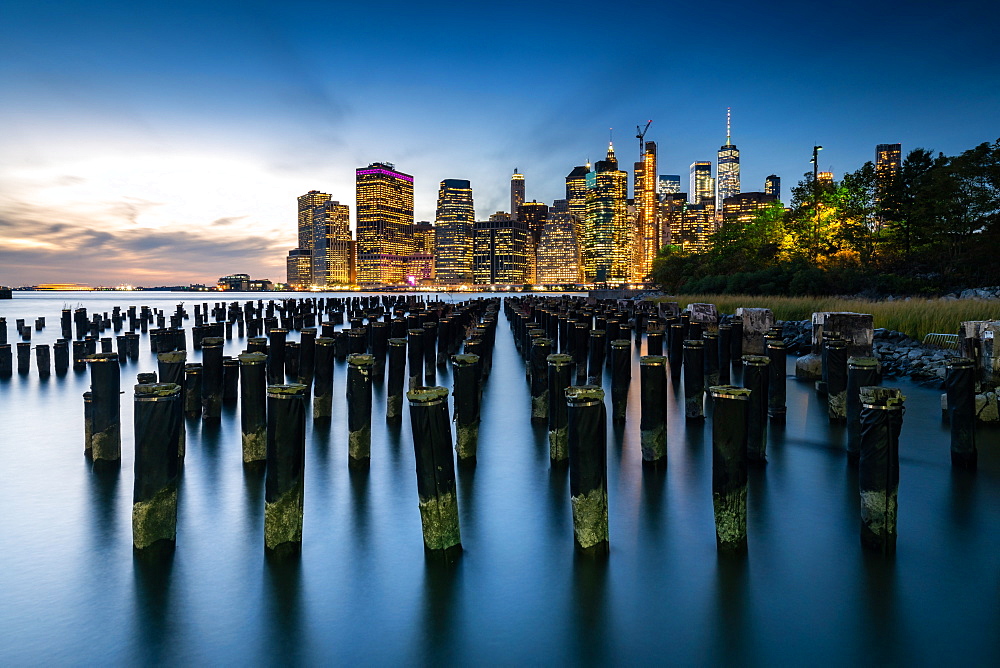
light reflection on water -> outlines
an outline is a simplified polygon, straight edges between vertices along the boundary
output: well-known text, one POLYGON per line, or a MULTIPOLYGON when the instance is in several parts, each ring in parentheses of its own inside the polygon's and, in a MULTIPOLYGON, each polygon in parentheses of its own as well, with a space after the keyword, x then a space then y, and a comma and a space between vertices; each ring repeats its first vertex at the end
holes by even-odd
MULTIPOLYGON (((574 555, 567 471, 549 468, 546 431, 530 423, 528 389, 505 320, 500 320, 493 372, 485 390, 478 465, 457 470, 464 555, 453 567, 424 559, 408 418, 395 428, 384 424, 385 390, 375 388, 371 471, 361 473, 347 469, 344 363, 336 364, 334 416, 307 428, 304 541, 301 559, 268 560, 263 551, 263 472, 241 466, 238 407, 226 407, 218 426, 189 419, 187 453, 180 490, 177 550, 169 556, 134 558, 131 550, 132 436, 131 388, 136 372, 156 370, 144 336, 139 362, 123 367, 122 470, 95 474, 82 456, 82 399, 89 376, 73 372, 41 381, 33 374, 0 381, 0 452, 6 473, 0 494, 0 660, 2 664, 47 663, 341 663, 722 663, 956 663, 1000 658, 1000 431, 980 429, 980 469, 974 473, 950 469, 947 428, 940 423, 939 392, 898 381, 908 398, 902 441, 898 555, 888 560, 860 550, 856 475, 843 457, 844 429, 827 423, 823 406, 807 383, 788 382, 788 424, 769 429, 768 465, 750 470, 749 554, 735 558, 716 555, 711 502, 711 426, 683 420, 680 385, 670 384, 667 470, 644 470, 640 464, 638 421, 638 355, 634 360, 629 422, 608 428, 611 555, 604 563, 574 555)), ((14 319, 46 315, 48 326, 32 342, 53 343, 61 308, 83 302, 91 311, 146 304, 168 309, 217 297, 156 293, 71 296, 23 293, 0 305, 12 344, 14 319)), ((225 355, 237 354, 244 343, 234 339, 225 343, 225 355)), ((440 369, 437 382, 450 386, 450 370, 440 369)))

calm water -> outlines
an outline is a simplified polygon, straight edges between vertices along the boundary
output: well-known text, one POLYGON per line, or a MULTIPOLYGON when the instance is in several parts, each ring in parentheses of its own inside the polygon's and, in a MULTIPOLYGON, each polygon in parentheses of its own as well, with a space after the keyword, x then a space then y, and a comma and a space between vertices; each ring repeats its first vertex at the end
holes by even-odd
MULTIPOLYGON (((721 559, 716 552, 711 496, 711 427, 687 424, 671 396, 668 466, 661 474, 642 470, 638 428, 638 354, 635 359, 628 426, 608 431, 611 555, 604 564, 574 558, 567 472, 550 471, 546 430, 530 425, 530 398, 508 325, 500 319, 493 375, 485 388, 478 467, 458 472, 463 556, 453 568, 431 565, 424 559, 408 418, 398 430, 384 425, 384 388, 375 388, 371 472, 348 471, 343 362, 335 367, 336 401, 331 425, 308 432, 303 553, 299 561, 271 563, 263 551, 263 475, 242 468, 238 407, 227 407, 218 427, 188 420, 188 443, 179 500, 177 548, 169 563, 150 564, 134 559, 131 546, 132 450, 132 384, 136 372, 156 370, 144 336, 139 363, 123 366, 123 460, 117 477, 95 476, 83 455, 83 393, 90 383, 87 372, 39 381, 32 358, 32 375, 0 381, 0 451, 4 473, 0 497, 0 664, 285 664, 292 663, 441 664, 714 664, 734 662, 765 665, 810 663, 995 664, 1000 658, 1000 431, 979 430, 980 468, 975 474, 951 470, 947 428, 940 422, 939 392, 898 381, 908 398, 901 443, 898 555, 888 560, 861 551, 856 472, 845 464, 843 427, 831 426, 810 386, 789 379, 787 426, 771 432, 766 469, 751 470, 747 556, 721 559)), ((0 304, 14 344, 14 319, 45 316, 48 324, 33 342, 54 342, 61 309, 85 305, 90 312, 144 304, 172 310, 175 304, 219 300, 167 293, 21 294, 0 304)), ((225 355, 237 355, 245 342, 226 341, 225 355)), ((451 386, 450 373, 439 371, 438 383, 451 386)))

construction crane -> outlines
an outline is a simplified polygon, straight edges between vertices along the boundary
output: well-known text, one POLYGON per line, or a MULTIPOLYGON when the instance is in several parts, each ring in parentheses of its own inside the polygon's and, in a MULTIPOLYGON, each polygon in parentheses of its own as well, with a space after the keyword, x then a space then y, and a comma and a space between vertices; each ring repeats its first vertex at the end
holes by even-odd
POLYGON ((637 124, 637 133, 636 137, 639 141, 639 157, 641 162, 644 152, 644 137, 653 120, 649 120, 645 126, 645 127, 640 130, 640 128, 637 124))

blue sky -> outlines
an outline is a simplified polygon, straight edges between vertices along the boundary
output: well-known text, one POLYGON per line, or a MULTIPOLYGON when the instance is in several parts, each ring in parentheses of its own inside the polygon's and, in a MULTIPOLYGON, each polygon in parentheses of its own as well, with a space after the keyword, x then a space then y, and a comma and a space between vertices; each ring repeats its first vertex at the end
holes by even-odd
POLYGON ((150 284, 204 282, 237 270, 282 281, 284 252, 294 245, 295 197, 313 188, 327 192, 354 208, 354 168, 384 160, 415 176, 416 219, 432 219, 437 185, 445 177, 472 181, 478 217, 508 207, 508 177, 515 166, 526 175, 527 198, 548 202, 563 195, 563 179, 574 165, 603 156, 612 126, 619 159, 629 172, 638 152, 634 126, 653 118, 647 137, 660 145, 660 173, 682 173, 695 160, 712 160, 725 137, 725 107, 733 109, 733 139, 742 151, 742 190, 761 190, 766 174, 781 175, 785 192, 808 170, 812 144, 822 144, 821 167, 840 176, 873 158, 875 143, 901 142, 905 151, 919 146, 952 154, 1000 136, 1000 61, 993 41, 1000 9, 987 2, 897 3, 590 2, 556 3, 124 2, 0 2, 0 283, 19 285, 45 281, 150 284))

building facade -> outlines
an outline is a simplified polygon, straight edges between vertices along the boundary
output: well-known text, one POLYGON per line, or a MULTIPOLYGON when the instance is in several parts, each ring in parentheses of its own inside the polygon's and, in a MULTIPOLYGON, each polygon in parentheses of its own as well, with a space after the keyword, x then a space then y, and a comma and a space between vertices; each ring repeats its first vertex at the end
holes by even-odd
POLYGON ((698 161, 691 164, 689 172, 689 203, 694 204, 704 204, 710 201, 714 206, 714 180, 712 176, 712 163, 708 161, 698 161))
POLYGON ((293 289, 308 289, 312 283, 312 251, 300 248, 289 250, 286 260, 286 282, 293 289))
POLYGON ((529 233, 526 221, 512 219, 511 215, 505 212, 497 212, 485 221, 474 222, 473 267, 474 280, 476 284, 487 285, 496 285, 523 284, 527 281, 528 263, 529 233))
POLYGON ((723 203, 723 224, 737 223, 744 224, 751 222, 760 210, 769 208, 778 202, 778 198, 774 195, 761 192, 745 192, 725 199, 723 203))
POLYGON ((619 170, 613 147, 610 143, 606 159, 595 164, 595 169, 587 175, 587 213, 583 229, 582 250, 583 269, 586 282, 625 282, 631 277, 632 250, 634 236, 629 223, 627 207, 627 172, 619 170))
POLYGON ((570 210, 568 200, 555 200, 544 224, 536 251, 536 274, 534 282, 542 285, 567 284, 576 284, 581 282, 580 267, 580 254, 575 217, 570 210))
POLYGON ((635 253, 631 271, 630 281, 643 282, 652 269, 652 262, 659 250, 661 235, 658 206, 657 149, 656 143, 652 141, 645 141, 642 160, 634 164, 634 200, 636 223, 636 235, 634 245, 635 253))
POLYGON ((357 282, 364 284, 398 284, 404 281, 408 258, 412 254, 413 196, 413 176, 397 171, 392 163, 372 163, 368 167, 356 169, 357 255, 357 282))
POLYGON ((520 207, 525 201, 525 184, 524 175, 519 173, 515 167, 510 183, 510 210, 512 219, 517 220, 518 212, 520 207))
POLYGON ((658 196, 669 194, 681 193, 681 179, 680 175, 659 175, 657 190, 658 196))
POLYGON ((779 202, 781 199, 781 192, 780 177, 773 174, 765 177, 764 192, 766 194, 773 195, 779 202))
POLYGON ((901 144, 877 144, 876 149, 875 172, 875 197, 878 204, 882 203, 891 187, 897 182, 900 173, 902 157, 901 144))
POLYGON ((471 185, 468 180, 447 179, 440 182, 437 204, 435 226, 435 278, 438 283, 452 285, 473 283, 473 256, 475 212, 471 185))

